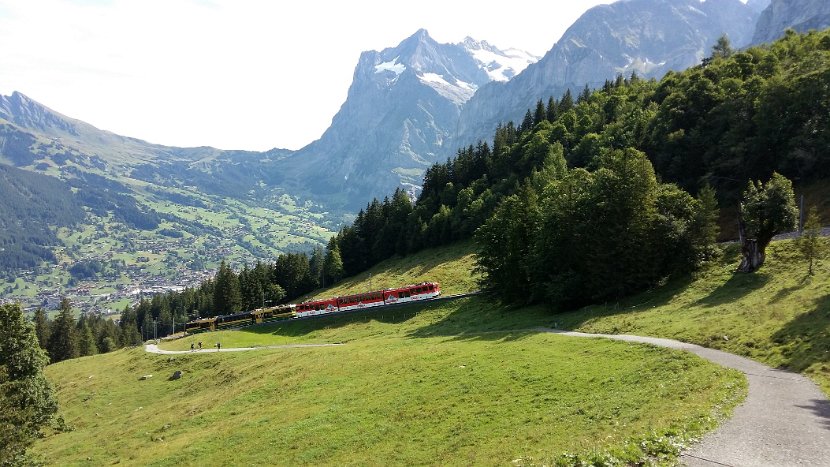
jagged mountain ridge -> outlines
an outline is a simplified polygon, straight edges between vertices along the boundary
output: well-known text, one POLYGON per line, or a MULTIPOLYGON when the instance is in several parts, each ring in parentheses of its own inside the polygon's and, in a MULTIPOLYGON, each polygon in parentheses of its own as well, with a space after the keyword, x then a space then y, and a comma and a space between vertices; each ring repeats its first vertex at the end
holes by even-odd
POLYGON ((782 36, 786 30, 791 28, 797 32, 803 33, 812 29, 821 30, 830 27, 830 3, 826 0, 772 0, 767 8, 762 12, 757 24, 752 40, 752 44, 757 44, 774 41, 782 36))
POLYGON ((635 71, 641 76, 659 78, 670 70, 681 70, 698 63, 710 53, 712 46, 722 34, 727 34, 735 46, 746 45, 750 40, 758 13, 757 5, 748 5, 735 0, 623 0, 611 4, 594 7, 580 17, 544 57, 507 83, 491 83, 481 88, 462 108, 456 140, 459 145, 471 144, 480 139, 489 139, 498 123, 520 120, 525 111, 541 98, 560 97, 566 89, 578 90, 585 86, 598 87, 607 79, 614 79, 617 74, 628 75, 635 71))
POLYGON ((529 54, 512 49, 504 52, 484 41, 480 42, 470 38, 459 44, 439 44, 422 28, 395 47, 361 53, 347 99, 322 137, 278 164, 278 171, 291 174, 291 188, 309 193, 313 197, 321 196, 337 205, 356 209, 370 197, 386 195, 402 184, 414 193, 418 190, 425 169, 456 147, 452 140, 462 105, 473 96, 478 88, 493 80, 507 80, 537 58, 529 54))

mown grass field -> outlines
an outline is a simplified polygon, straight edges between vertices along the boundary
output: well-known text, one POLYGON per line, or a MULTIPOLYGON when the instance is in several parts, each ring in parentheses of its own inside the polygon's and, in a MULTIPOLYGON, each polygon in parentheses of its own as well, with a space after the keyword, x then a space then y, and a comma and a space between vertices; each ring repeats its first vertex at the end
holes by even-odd
POLYGON ((547 323, 550 315, 539 307, 519 315, 475 297, 445 303, 415 304, 390 310, 288 323, 223 333, 223 347, 252 343, 344 342, 338 347, 275 349, 216 354, 154 355, 135 349, 59 363, 46 368, 49 377, 56 385, 63 415, 75 431, 50 435, 36 445, 35 452, 57 464, 150 464, 314 465, 509 464, 549 464, 567 452, 589 458, 611 452, 623 458, 643 458, 643 451, 658 457, 677 451, 676 443, 712 427, 745 393, 744 378, 686 353, 612 341, 578 339, 528 331, 525 327, 547 323), (167 380, 174 370, 185 371, 181 380, 167 380), (154 374, 148 381, 138 380, 144 374, 154 374))

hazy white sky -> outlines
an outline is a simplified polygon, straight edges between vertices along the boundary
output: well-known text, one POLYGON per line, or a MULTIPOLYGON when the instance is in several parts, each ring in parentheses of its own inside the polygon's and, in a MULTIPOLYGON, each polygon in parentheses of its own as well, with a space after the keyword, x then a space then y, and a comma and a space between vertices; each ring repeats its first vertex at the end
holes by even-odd
POLYGON ((503 48, 516 47, 540 56, 549 50, 567 28, 588 8, 611 0, 488 1, 484 0, 418 0, 404 3, 374 0, 304 0, 287 2, 244 0, 0 0, 0 95, 19 91, 59 112, 113 132, 167 145, 184 146, 208 145, 224 149, 266 150, 275 147, 297 149, 319 137, 344 101, 361 51, 391 48, 423 26, 438 42, 459 42, 467 35, 503 48))

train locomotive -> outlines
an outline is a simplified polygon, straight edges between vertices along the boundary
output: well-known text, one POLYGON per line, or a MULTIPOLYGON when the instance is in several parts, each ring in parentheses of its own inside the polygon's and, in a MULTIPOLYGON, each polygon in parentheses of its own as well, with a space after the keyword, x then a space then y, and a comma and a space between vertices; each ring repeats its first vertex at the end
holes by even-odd
POLYGON ((428 300, 439 296, 441 292, 440 284, 436 282, 425 282, 416 284, 324 299, 306 301, 298 304, 287 304, 266 308, 262 308, 235 314, 196 319, 185 324, 185 331, 192 334, 202 332, 241 327, 268 322, 359 310, 401 303, 428 300))

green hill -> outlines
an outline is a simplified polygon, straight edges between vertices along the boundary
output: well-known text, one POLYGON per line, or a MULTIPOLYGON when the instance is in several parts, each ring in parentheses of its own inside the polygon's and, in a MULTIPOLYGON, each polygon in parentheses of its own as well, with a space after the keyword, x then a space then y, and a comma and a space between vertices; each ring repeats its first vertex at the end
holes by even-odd
MULTIPOLYGON (((543 313, 537 307, 512 310, 510 320, 499 321, 499 325, 529 328, 535 326, 556 326, 586 332, 637 334, 677 339, 747 356, 769 365, 805 373, 819 384, 826 394, 830 394, 830 249, 830 240, 823 239, 824 248, 813 276, 807 275, 807 264, 800 256, 794 243, 789 240, 773 242, 769 247, 767 264, 756 274, 735 274, 740 252, 737 244, 727 244, 721 257, 694 276, 674 281, 619 302, 589 307, 563 314, 543 313)), ((437 269, 455 272, 441 283, 446 290, 453 279, 468 281, 473 275, 472 244, 427 250, 426 255, 445 258, 447 262, 437 269)), ((417 264, 425 258, 419 254, 408 257, 405 261, 388 261, 371 270, 372 277, 381 277, 388 272, 406 269, 402 264, 417 264)), ((454 318, 460 324, 454 332, 463 333, 465 324, 493 318, 474 315, 459 315, 454 318)), ((349 290, 364 290, 369 286, 367 273, 348 281, 349 290)), ((430 275, 414 276, 418 280, 430 280, 430 275)), ((347 290, 338 285, 337 292, 347 290)))
POLYGON ((712 427, 745 393, 743 377, 685 353, 608 341, 575 339, 517 329, 549 318, 542 309, 528 311, 524 320, 515 320, 512 311, 494 307, 479 297, 444 303, 420 304, 364 314, 296 322, 227 333, 204 334, 199 337, 207 344, 221 338, 224 346, 245 342, 276 343, 345 342, 341 347, 287 348, 216 354, 154 355, 135 349, 62 362, 48 367, 48 376, 56 385, 63 415, 75 431, 51 434, 35 446, 36 454, 65 463, 173 465, 206 458, 211 463, 264 465, 279 464, 375 465, 380 464, 463 464, 550 463, 566 452, 589 457, 609 454, 634 461, 647 456, 672 456, 683 441, 712 427), (180 380, 167 380, 176 369, 185 372, 180 380), (514 331, 494 331, 511 323, 514 331))
POLYGON ((747 356, 772 366, 805 373, 820 385, 825 393, 830 394, 830 265, 827 249, 829 242, 824 239, 824 253, 814 276, 807 275, 807 263, 800 258, 792 241, 773 242, 768 249, 768 263, 756 274, 734 274, 734 269, 739 262, 737 245, 730 246, 721 260, 694 278, 674 282, 618 303, 590 307, 561 316, 561 322, 568 327, 588 332, 627 333, 673 338, 747 356))
MULTIPOLYGON (((567 327, 587 331, 624 332, 677 338, 743 354, 772 365, 804 372, 830 390, 827 359, 830 319, 827 253, 819 262, 816 275, 809 278, 791 240, 772 243, 767 264, 758 275, 734 275, 737 252, 729 245, 720 261, 688 280, 669 283, 623 302, 554 315, 543 307, 505 308, 478 297, 255 327, 194 336, 208 346, 220 340, 224 347, 310 343, 344 343, 338 347, 265 349, 231 354, 150 355, 138 349, 58 363, 46 369, 57 388, 63 415, 75 431, 51 434, 34 449, 40 455, 72 464, 87 461, 169 465, 205 457, 217 462, 312 464, 445 463, 551 463, 565 453, 577 453, 588 459, 610 453, 632 459, 643 455, 638 446, 653 454, 677 451, 671 444, 713 427, 716 407, 732 407, 745 387, 740 377, 686 354, 613 342, 575 340, 531 331, 537 327, 567 327), (174 370, 185 371, 182 380, 167 381, 174 370)), ((446 291, 454 280, 469 282, 455 291, 470 290, 472 261, 467 243, 384 263, 371 271, 372 287, 399 274, 411 281, 433 279, 440 270, 446 291)), ((335 290, 368 289, 369 273, 335 290)), ((189 348, 189 338, 166 344, 168 348, 189 348)), ((316 295, 334 295, 334 288, 316 295)))

